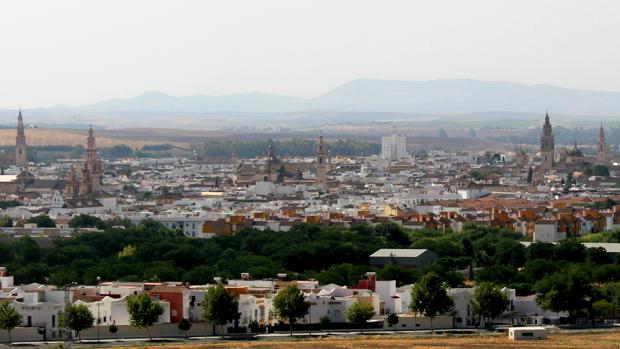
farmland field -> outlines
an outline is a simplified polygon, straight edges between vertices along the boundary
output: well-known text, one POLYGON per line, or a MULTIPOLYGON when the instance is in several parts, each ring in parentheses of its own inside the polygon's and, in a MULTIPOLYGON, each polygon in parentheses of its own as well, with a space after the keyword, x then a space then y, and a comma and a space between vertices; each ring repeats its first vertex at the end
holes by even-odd
POLYGON ((265 340, 246 342, 239 341, 156 345, 150 346, 139 346, 139 348, 165 348, 196 349, 219 348, 223 349, 236 348, 274 348, 278 349, 293 348, 341 348, 345 349, 362 348, 425 348, 429 349, 452 348, 540 348, 551 349, 578 348, 582 349, 607 348, 620 348, 620 332, 606 332, 560 333, 550 333, 548 340, 530 341, 513 341, 508 339, 506 335, 453 335, 429 337, 385 336, 363 336, 357 337, 290 340, 265 340))

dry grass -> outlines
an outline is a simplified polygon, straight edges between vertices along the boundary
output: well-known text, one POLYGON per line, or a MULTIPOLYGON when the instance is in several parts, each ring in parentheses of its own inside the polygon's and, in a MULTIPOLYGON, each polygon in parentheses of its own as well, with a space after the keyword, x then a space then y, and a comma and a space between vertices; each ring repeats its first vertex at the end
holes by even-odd
POLYGON ((273 348, 278 349, 299 348, 303 349, 328 348, 356 349, 361 348, 426 348, 430 349, 459 348, 534 348, 557 349, 571 348, 588 349, 620 348, 620 332, 592 332, 588 333, 552 333, 547 340, 533 341, 510 341, 506 335, 462 335, 442 336, 430 338, 425 337, 385 336, 372 336, 349 338, 332 338, 305 340, 266 340, 246 342, 237 341, 233 342, 225 342, 165 345, 153 346, 147 348, 159 349, 164 348, 195 349, 220 348, 224 349, 233 348, 273 348))
MULTIPOLYGON (((87 130, 48 129, 40 128, 25 129, 27 144, 32 146, 55 145, 81 145, 86 146, 87 130)), ((139 148, 144 145, 165 143, 155 137, 149 137, 147 132, 143 138, 123 137, 114 135, 114 131, 108 131, 104 132, 96 132, 98 147, 109 147, 120 144, 125 144, 133 148, 139 148)), ((11 146, 15 144, 16 129, 0 129, 0 145, 5 146, 11 146)), ((184 145, 186 142, 177 142, 184 145)))

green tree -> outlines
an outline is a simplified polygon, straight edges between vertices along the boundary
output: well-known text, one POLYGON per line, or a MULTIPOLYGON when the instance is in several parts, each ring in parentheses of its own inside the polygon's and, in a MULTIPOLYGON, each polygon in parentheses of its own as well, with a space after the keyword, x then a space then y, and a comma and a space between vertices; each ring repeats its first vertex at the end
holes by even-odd
POLYGON ((116 335, 117 337, 118 327, 114 324, 112 324, 108 326, 108 331, 114 335, 115 337, 115 339, 117 339, 116 335))
POLYGON ((22 320, 22 316, 17 312, 13 306, 10 301, 4 301, 0 303, 0 329, 8 331, 9 343, 12 343, 11 332, 14 328, 21 324, 22 320))
POLYGON ((157 321, 160 315, 162 315, 164 310, 162 306, 158 303, 153 302, 148 293, 143 293, 138 295, 132 296, 127 299, 127 312, 129 313, 130 321, 130 326, 138 328, 145 328, 149 336, 150 340, 152 340, 151 334, 149 328, 151 326, 157 321))
POLYGON ((331 318, 327 315, 325 315, 321 317, 319 321, 320 321, 320 327, 321 329, 325 329, 329 328, 329 327, 331 323, 331 318))
POLYGON ((592 293, 592 287, 588 276, 584 271, 573 268, 571 268, 546 276, 535 284, 534 289, 539 295, 536 300, 542 308, 548 310, 556 312, 567 311, 573 316, 579 311, 588 307, 590 297, 592 293))
POLYGON ((482 282, 477 285, 474 292, 474 296, 470 301, 473 313, 477 315, 486 322, 492 322, 493 319, 504 312, 507 308, 509 304, 509 301, 507 296, 499 287, 487 282, 482 282))
POLYGON ((281 320, 288 321, 290 334, 292 337, 292 328, 297 319, 303 317, 308 313, 310 306, 310 302, 306 301, 303 292, 293 285, 292 285, 278 292, 273 300, 273 305, 276 316, 281 320))
POLYGON ((526 253, 526 257, 529 262, 536 259, 544 259, 549 260, 553 259, 554 255, 554 245, 550 243, 542 242, 538 241, 530 244, 527 248, 526 253))
POLYGON ((226 289, 222 284, 209 288, 206 294, 205 299, 202 303, 203 313, 203 319, 206 321, 220 326, 222 335, 224 335, 224 330, 223 326, 239 317, 238 310, 238 301, 226 289))
POLYGON ((113 158, 121 158, 131 156, 133 152, 132 148, 124 144, 120 144, 112 147, 110 149, 109 156, 113 158))
POLYGON ((94 320, 95 320, 93 315, 85 304, 75 304, 65 308, 64 312, 60 314, 60 323, 62 327, 67 327, 76 332, 79 341, 81 341, 81 337, 80 335, 82 331, 89 328, 93 326, 94 320))
POLYGON ((600 299, 602 300, 598 300, 592 304, 592 309, 594 314, 593 314, 595 318, 603 319, 611 317, 614 312, 614 306, 608 301, 604 299, 600 299))
POLYGON ((45 215, 37 215, 39 216, 34 216, 27 220, 27 223, 32 223, 37 224, 37 227, 42 228, 51 228, 56 227, 55 223, 49 216, 45 215))
POLYGON ((453 300, 448 296, 446 288, 438 275, 433 272, 429 272, 420 279, 414 286, 411 291, 411 299, 410 309, 417 313, 421 313, 430 318, 431 326, 431 331, 433 331, 433 321, 434 317, 440 314, 448 312, 452 310, 454 306, 453 300))
POLYGON ((93 228, 104 229, 105 225, 103 221, 99 218, 94 216, 84 214, 80 214, 73 217, 69 222, 69 227, 74 228, 93 228))
POLYGON ((573 184, 573 176, 572 172, 569 172, 565 181, 564 182, 563 193, 568 193, 573 184))
POLYGON ((386 236, 387 240, 396 244, 409 246, 411 243, 408 236, 404 231, 402 227, 397 224, 392 222, 382 223, 378 225, 374 228, 377 233, 382 236, 386 236))
POLYGON ((0 209, 5 209, 10 207, 14 207, 21 206, 22 204, 22 203, 16 200, 11 200, 7 201, 0 201, 0 209))
POLYGON ((601 164, 597 164, 592 167, 592 174, 595 176, 601 176, 608 177, 610 174, 609 168, 606 166, 601 164))
POLYGON ((387 322, 390 327, 393 327, 394 331, 396 331, 396 326, 399 322, 399 318, 397 314, 395 313, 389 313, 387 317, 387 322))
POLYGON ((184 318, 179 321, 178 326, 179 330, 183 331, 184 333, 185 338, 187 338, 187 331, 189 331, 192 325, 187 319, 184 318))
POLYGON ((135 246, 134 248, 131 244, 129 245, 124 246, 122 251, 118 252, 117 256, 120 258, 130 257, 134 255, 136 250, 135 246))
POLYGON ((572 239, 567 239, 561 241, 555 245, 554 252, 554 256, 556 260, 561 260, 569 262, 577 263, 581 263, 586 260, 587 252, 586 248, 580 241, 572 239))
POLYGON ((0 218, 0 227, 13 227, 13 220, 10 215, 5 215, 0 218))
POLYGON ((345 314, 348 321, 356 324, 360 325, 360 333, 364 332, 363 331, 363 325, 375 315, 374 307, 368 303, 356 302, 346 309, 345 314))

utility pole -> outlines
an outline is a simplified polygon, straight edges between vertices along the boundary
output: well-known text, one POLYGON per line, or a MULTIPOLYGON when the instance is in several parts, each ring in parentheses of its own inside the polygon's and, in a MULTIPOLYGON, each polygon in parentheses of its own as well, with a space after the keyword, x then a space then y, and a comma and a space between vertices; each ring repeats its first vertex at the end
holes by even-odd
POLYGON ((312 318, 311 316, 312 312, 310 307, 309 316, 309 336, 311 339, 312 335, 312 318))
MULTIPOLYGON (((101 321, 100 314, 100 310, 101 300, 99 299, 97 301, 97 343, 100 343, 100 325, 101 321)), ((96 280, 97 284, 97 296, 99 297, 100 295, 100 288, 101 278, 97 276, 96 280)))
POLYGON ((71 331, 72 331, 69 327, 67 323, 66 315, 67 311, 72 304, 71 290, 73 286, 77 285, 77 283, 74 282, 67 284, 63 287, 64 295, 65 307, 63 317, 63 326, 65 333, 65 348, 70 349, 72 342, 72 335, 71 331))

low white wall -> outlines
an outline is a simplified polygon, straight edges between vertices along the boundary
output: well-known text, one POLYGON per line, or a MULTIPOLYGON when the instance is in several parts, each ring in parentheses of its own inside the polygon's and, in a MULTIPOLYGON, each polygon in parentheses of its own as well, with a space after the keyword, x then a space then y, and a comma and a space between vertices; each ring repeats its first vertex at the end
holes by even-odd
MULTIPOLYGON (((116 336, 109 332, 108 326, 100 326, 100 339, 129 338, 148 338, 148 333, 146 329, 142 328, 140 329, 132 327, 128 325, 119 325, 116 336)), ((149 327, 149 331, 153 337, 181 337, 186 336, 184 332, 178 329, 178 324, 169 323, 167 324, 160 324, 149 327)), ((190 330, 186 332, 188 336, 198 336, 213 335, 213 325, 202 322, 200 323, 192 323, 190 330)), ((97 327, 95 326, 81 333, 82 339, 97 339, 97 327)), ((220 326, 216 326, 216 331, 218 334, 220 330, 220 326)))
MULTIPOLYGON (((109 332, 108 325, 99 327, 99 339, 132 338, 148 338, 148 333, 146 329, 140 329, 132 327, 128 325, 119 325, 116 336, 109 332)), ((37 327, 19 327, 11 331, 12 342, 20 342, 43 341, 43 335, 37 332, 37 327)), ((149 328, 152 337, 184 337, 185 333, 179 329, 177 324, 168 323, 155 325, 149 328)), ((213 326, 209 323, 201 322, 199 323, 193 323, 189 331, 187 331, 187 336, 202 336, 213 335, 213 326)), ((83 340, 97 340, 97 325, 93 327, 80 333, 83 340)), ((0 330, 0 343, 9 343, 8 332, 4 330, 0 330)), ((53 338, 48 335, 46 340, 51 341, 57 341, 63 338, 57 336, 53 338)), ((215 326, 216 334, 220 334, 220 326, 215 326)), ((230 326, 224 326, 224 330, 230 326)))
MULTIPOLYGON (((19 327, 11 330, 11 337, 13 342, 32 341, 39 341, 43 339, 43 334, 38 334, 37 327, 19 327)), ((0 330, 0 343, 8 343, 9 341, 8 332, 5 330, 0 330)))

